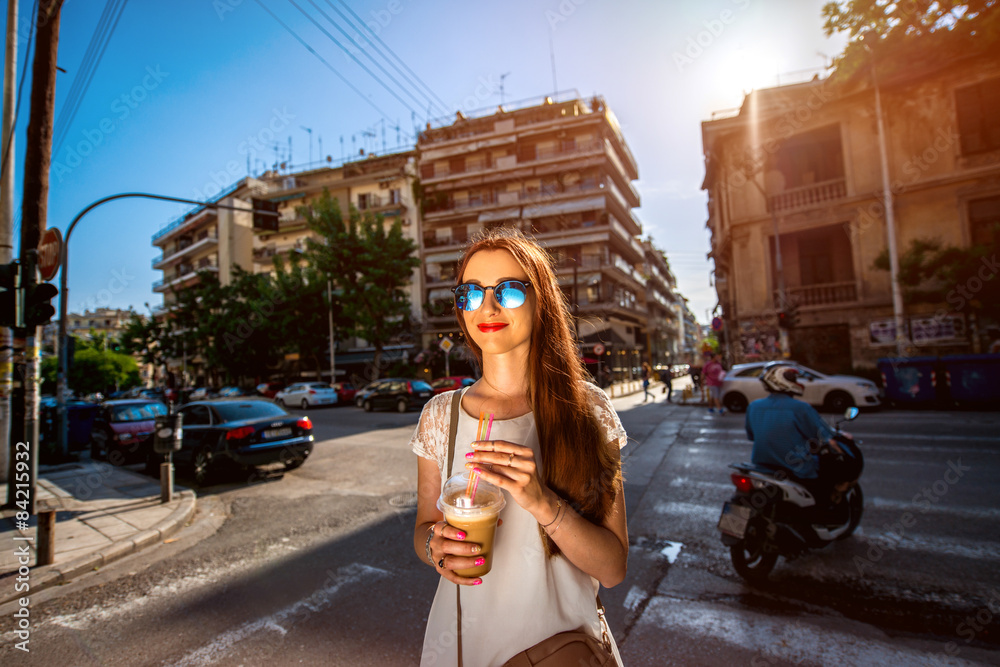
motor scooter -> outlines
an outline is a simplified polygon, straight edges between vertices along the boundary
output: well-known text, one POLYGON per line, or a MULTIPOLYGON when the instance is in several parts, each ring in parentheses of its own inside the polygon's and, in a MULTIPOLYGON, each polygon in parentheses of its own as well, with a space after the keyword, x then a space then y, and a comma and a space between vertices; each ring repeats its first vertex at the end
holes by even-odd
POLYGON ((860 411, 852 406, 834 426, 834 437, 844 454, 833 452, 829 444, 822 445, 817 452, 821 457, 835 457, 836 463, 857 472, 849 487, 843 492, 841 501, 829 508, 826 502, 818 503, 807 484, 784 468, 745 462, 730 464, 735 471, 730 477, 737 490, 724 506, 717 526, 722 541, 730 550, 731 561, 737 573, 747 581, 759 581, 767 578, 781 555, 790 561, 811 549, 821 548, 835 541, 848 538, 859 525, 863 511, 863 492, 857 481, 863 467, 863 458, 858 441, 842 433, 840 425, 857 417, 860 411))

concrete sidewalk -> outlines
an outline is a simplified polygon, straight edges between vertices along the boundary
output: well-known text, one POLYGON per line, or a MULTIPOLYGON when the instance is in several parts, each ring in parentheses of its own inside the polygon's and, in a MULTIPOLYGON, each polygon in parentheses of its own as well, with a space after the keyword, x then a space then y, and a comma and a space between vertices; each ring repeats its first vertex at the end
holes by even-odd
MULTIPOLYGON (((0 605, 27 594, 15 591, 24 545, 29 549, 31 570, 27 576, 31 594, 58 584, 66 583, 86 572, 95 570, 113 561, 162 541, 185 525, 194 515, 197 495, 191 490, 176 485, 171 503, 162 504, 159 481, 127 469, 85 459, 81 461, 55 466, 40 466, 36 495, 36 510, 51 509, 56 511, 54 563, 36 567, 37 516, 32 516, 26 527, 18 525, 16 508, 3 508, 0 523, 0 605)), ((7 501, 7 483, 0 484, 0 502, 7 501)))

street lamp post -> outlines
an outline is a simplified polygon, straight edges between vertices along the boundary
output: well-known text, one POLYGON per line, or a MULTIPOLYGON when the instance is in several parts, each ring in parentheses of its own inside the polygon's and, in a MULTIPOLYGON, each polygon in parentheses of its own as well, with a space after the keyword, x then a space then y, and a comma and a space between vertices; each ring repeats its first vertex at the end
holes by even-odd
MULTIPOLYGON (((70 238, 75 227, 85 215, 93 209, 109 201, 126 198, 143 198, 199 205, 209 208, 218 208, 241 211, 254 211, 252 210, 228 205, 146 193, 121 193, 97 200, 86 207, 75 217, 67 228, 61 250, 60 263, 61 267, 60 284, 60 308, 58 328, 58 350, 57 403, 58 443, 61 454, 66 455, 68 451, 67 434, 66 391, 68 378, 67 321, 68 295, 68 250, 70 238)), ((262 214, 278 216, 269 211, 257 211, 262 214)))

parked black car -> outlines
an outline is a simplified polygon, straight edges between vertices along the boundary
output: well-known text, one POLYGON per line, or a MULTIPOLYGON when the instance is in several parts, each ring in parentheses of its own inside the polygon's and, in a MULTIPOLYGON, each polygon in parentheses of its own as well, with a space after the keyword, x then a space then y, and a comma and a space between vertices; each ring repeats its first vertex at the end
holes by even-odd
POLYGON ((415 379, 399 378, 387 378, 374 381, 356 394, 355 399, 356 404, 369 412, 378 408, 395 409, 399 412, 405 412, 410 409, 419 409, 428 402, 433 395, 433 389, 427 382, 415 379))
POLYGON ((109 462, 115 465, 121 465, 142 460, 152 449, 152 436, 154 429, 156 416, 167 414, 167 407, 162 401, 144 398, 105 400, 99 408, 93 424, 90 439, 91 458, 96 460, 106 456, 109 462))
MULTIPOLYGON (((313 450, 312 422, 309 417, 292 415, 282 407, 267 399, 248 397, 212 399, 188 403, 177 411, 183 415, 183 433, 181 450, 173 454, 173 461, 189 469, 195 484, 204 485, 218 468, 227 464, 245 468, 281 463, 287 471, 302 465, 313 450)), ((151 470, 157 468, 164 455, 154 454, 150 446, 148 464, 151 470)))

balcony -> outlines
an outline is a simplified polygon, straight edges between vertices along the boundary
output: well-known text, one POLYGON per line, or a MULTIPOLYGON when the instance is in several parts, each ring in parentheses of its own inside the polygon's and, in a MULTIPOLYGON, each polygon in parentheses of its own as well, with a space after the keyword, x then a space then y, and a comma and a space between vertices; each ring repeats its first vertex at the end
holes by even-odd
POLYGON ((218 244, 218 239, 217 232, 213 231, 206 236, 196 240, 179 241, 175 251, 169 254, 165 253, 159 257, 152 260, 152 268, 157 270, 166 268, 172 264, 189 255, 194 254, 199 250, 218 244))
POLYGON ((195 264, 182 264, 178 266, 175 274, 153 283, 153 292, 165 292, 174 287, 180 286, 192 279, 197 277, 197 272, 202 271, 206 271, 219 272, 217 258, 213 256, 204 258, 195 264))
POLYGON ((768 196, 767 201, 768 211, 785 211, 818 206, 847 197, 846 179, 841 178, 786 190, 778 194, 768 196))
MULTIPOLYGON (((828 283, 808 286, 786 287, 787 300, 800 306, 819 306, 857 302, 857 287, 854 281, 846 282, 828 283)), ((774 303, 779 303, 778 291, 774 291, 774 303)))

